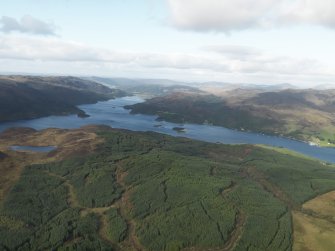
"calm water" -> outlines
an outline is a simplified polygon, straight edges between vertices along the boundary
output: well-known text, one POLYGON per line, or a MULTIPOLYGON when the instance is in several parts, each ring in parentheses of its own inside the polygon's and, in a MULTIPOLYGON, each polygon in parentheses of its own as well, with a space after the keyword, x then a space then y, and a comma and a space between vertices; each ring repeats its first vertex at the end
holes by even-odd
POLYGON ((28 151, 37 152, 41 152, 45 153, 50 152, 56 149, 56 147, 52 146, 10 146, 11 150, 18 151, 28 151))
POLYGON ((87 118, 79 118, 75 115, 65 116, 53 116, 30 120, 18 121, 6 123, 0 123, 0 132, 11 127, 30 127, 38 130, 52 127, 55 128, 76 128, 90 124, 103 124, 111 126, 114 128, 121 128, 138 131, 153 131, 168 134, 174 136, 181 136, 211 142, 219 142, 227 144, 239 144, 243 143, 252 144, 264 144, 272 146, 283 147, 325 161, 335 163, 335 148, 322 148, 314 146, 301 142, 283 138, 253 133, 241 132, 220 127, 215 126, 188 124, 182 125, 166 122, 155 122, 156 116, 140 115, 131 115, 128 110, 124 110, 123 106, 143 102, 143 99, 136 97, 125 97, 90 105, 83 105, 78 107, 91 116, 87 118), (186 133, 179 133, 173 130, 174 127, 181 127, 186 128, 186 133))

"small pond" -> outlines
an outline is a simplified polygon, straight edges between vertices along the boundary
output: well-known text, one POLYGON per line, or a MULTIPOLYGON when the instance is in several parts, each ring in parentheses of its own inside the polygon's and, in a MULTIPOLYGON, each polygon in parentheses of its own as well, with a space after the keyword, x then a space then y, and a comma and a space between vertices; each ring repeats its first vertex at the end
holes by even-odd
POLYGON ((14 151, 18 151, 39 152, 45 153, 50 152, 56 149, 56 147, 54 146, 11 146, 10 149, 14 151))

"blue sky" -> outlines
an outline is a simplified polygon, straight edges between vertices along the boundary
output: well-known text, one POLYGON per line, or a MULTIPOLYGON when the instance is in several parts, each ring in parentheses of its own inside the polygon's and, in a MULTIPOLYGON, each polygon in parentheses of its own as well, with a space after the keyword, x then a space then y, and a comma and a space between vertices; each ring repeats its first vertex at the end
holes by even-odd
POLYGON ((145 78, 165 78, 189 81, 212 81, 258 83, 279 83, 288 82, 302 85, 335 84, 335 60, 333 60, 335 39, 335 2, 330 0, 183 0, 13 0, 0 2, 0 72, 19 72, 45 74, 80 75, 95 75, 116 77, 145 78))

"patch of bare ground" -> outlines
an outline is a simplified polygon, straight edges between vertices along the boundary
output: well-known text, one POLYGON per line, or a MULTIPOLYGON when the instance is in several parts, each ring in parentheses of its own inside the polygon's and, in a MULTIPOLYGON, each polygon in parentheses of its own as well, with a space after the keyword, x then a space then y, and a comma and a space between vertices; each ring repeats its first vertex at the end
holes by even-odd
POLYGON ((332 191, 325 194, 319 196, 303 204, 303 207, 302 207, 305 212, 311 212, 318 215, 319 217, 323 217, 328 219, 329 221, 333 221, 335 224, 335 191, 332 191))
POLYGON ((303 204, 301 211, 292 211, 293 218, 294 230, 294 241, 293 250, 296 251, 313 250, 322 251, 330 251, 334 250, 335 244, 335 191, 334 191, 321 195, 303 204))
POLYGON ((294 232, 294 236, 293 251, 303 251, 307 250, 316 251, 333 251, 335 246, 335 224, 325 219, 320 218, 297 211, 292 212, 293 218, 294 232))

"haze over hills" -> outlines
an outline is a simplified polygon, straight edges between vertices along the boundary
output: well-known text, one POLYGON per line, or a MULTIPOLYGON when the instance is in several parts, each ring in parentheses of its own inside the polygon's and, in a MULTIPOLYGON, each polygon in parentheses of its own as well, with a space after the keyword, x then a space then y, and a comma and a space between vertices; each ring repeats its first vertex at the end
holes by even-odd
POLYGON ((0 76, 0 121, 7 121, 23 119, 30 119, 45 116, 67 114, 78 114, 81 116, 85 116, 81 110, 76 107, 77 105, 90 103, 94 103, 98 101, 106 100, 124 95, 123 91, 112 89, 98 83, 74 77, 50 77, 28 76, 0 76))
POLYGON ((94 77, 88 78, 99 83, 106 85, 113 88, 117 88, 132 94, 138 94, 143 96, 150 97, 165 95, 169 93, 180 92, 202 93, 202 91, 190 83, 176 81, 172 80, 160 79, 139 79, 117 78, 109 78, 94 77))
POLYGON ((147 84, 152 85, 173 86, 180 85, 190 85, 193 83, 191 83, 180 81, 165 79, 143 79, 137 78, 139 79, 127 78, 117 78, 97 77, 91 77, 87 79, 89 79, 110 85, 123 86, 134 86, 134 87, 143 85, 147 84))
MULTIPOLYGON (((287 83, 279 84, 265 84, 243 83, 215 82, 216 81, 200 82, 192 82, 180 81, 164 79, 137 79, 127 78, 89 77, 88 79, 95 81, 99 83, 131 92, 142 93, 146 92, 154 95, 158 95, 176 92, 184 92, 188 91, 193 92, 208 92, 217 95, 223 94, 228 91, 238 89, 248 90, 253 91, 276 91, 288 89, 302 89, 304 88, 291 84, 287 83)), ((331 85, 327 86, 331 88, 331 85)))

